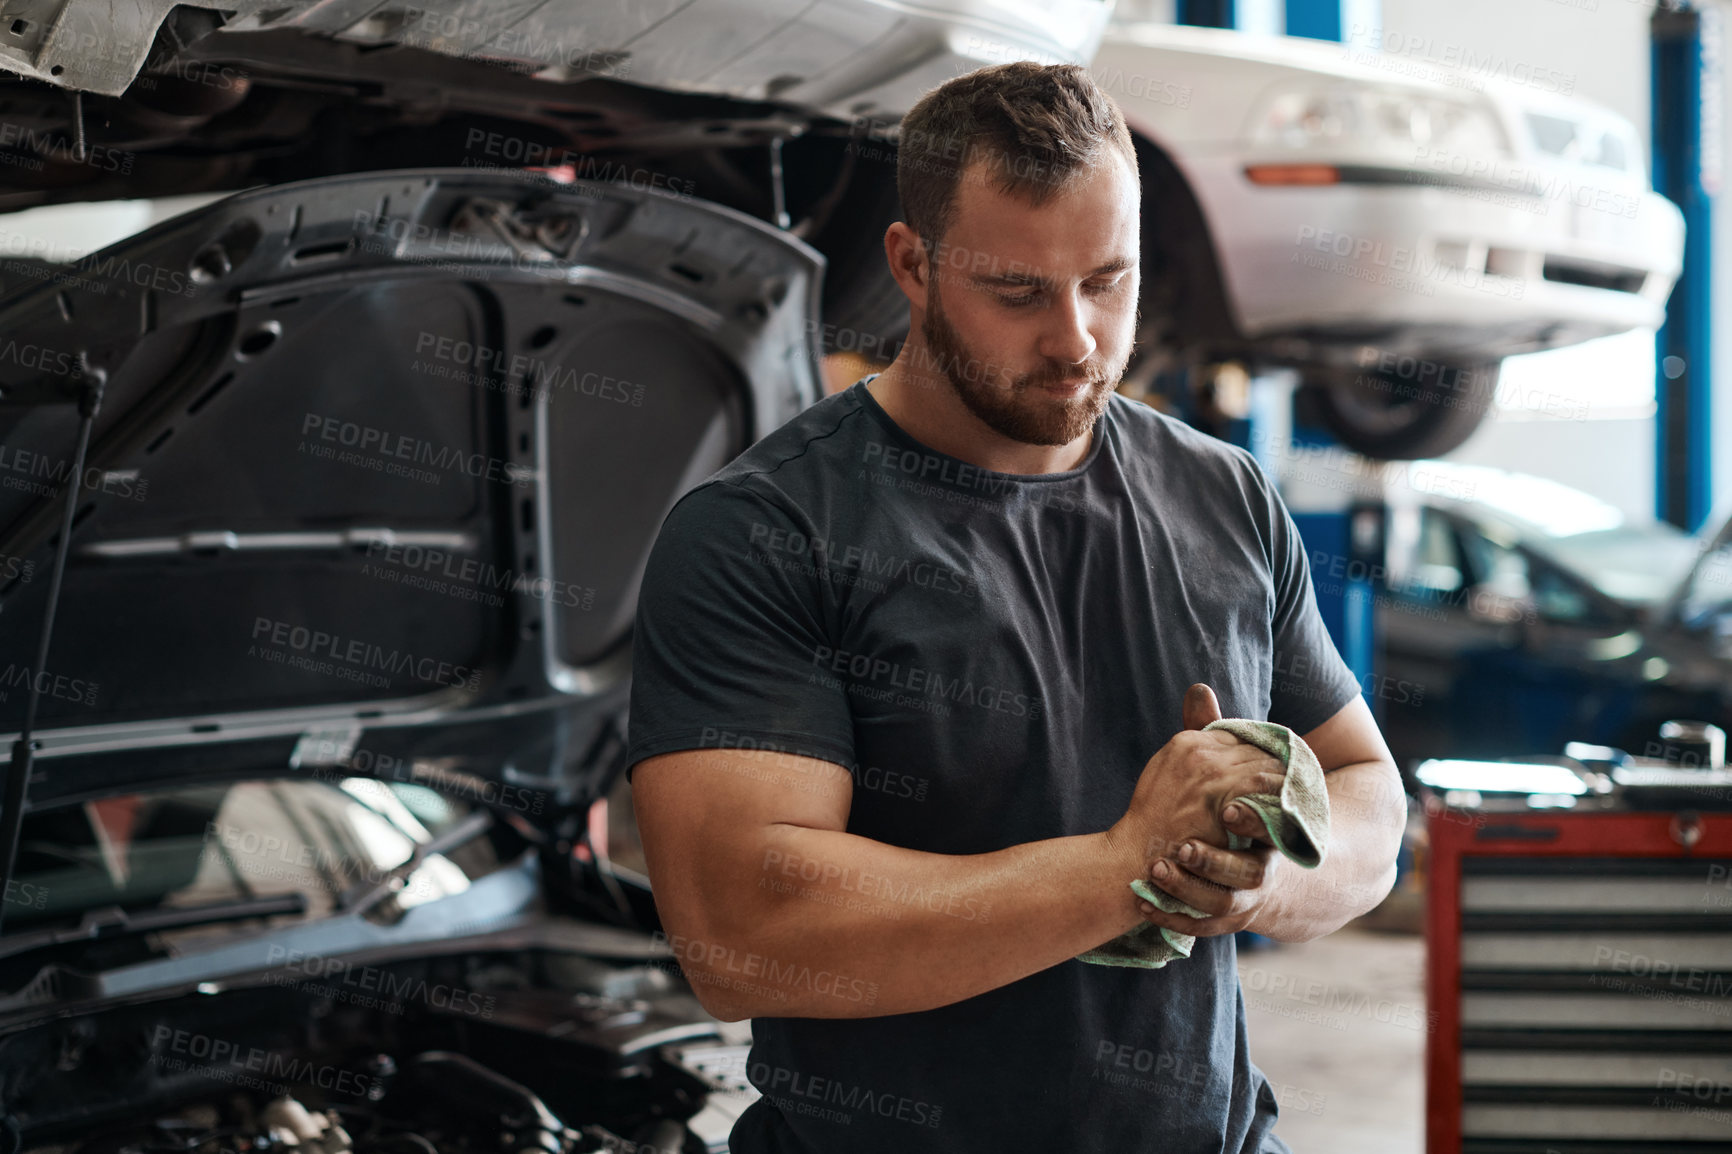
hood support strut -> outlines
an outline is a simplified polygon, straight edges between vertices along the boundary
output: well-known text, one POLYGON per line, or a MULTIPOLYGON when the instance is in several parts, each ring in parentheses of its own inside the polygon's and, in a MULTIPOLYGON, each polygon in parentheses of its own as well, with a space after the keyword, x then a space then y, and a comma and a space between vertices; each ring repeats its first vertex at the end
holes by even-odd
POLYGON ((4 924, 5 900, 15 863, 35 746, 32 735, 41 694, 40 687, 47 661, 58 604, 93 426, 101 401, 107 374, 99 368, 90 368, 77 400, 80 422, 72 468, 69 474, 59 533, 23 723, 12 749, 6 772, 4 807, 0 812, 0 927, 4 924))

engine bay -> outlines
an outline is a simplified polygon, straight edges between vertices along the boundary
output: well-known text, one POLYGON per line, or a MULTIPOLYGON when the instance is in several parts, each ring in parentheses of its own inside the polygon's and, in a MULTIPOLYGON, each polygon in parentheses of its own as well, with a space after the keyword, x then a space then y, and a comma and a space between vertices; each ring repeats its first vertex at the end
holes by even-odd
POLYGON ((237 1154, 288 1149, 311 1154, 530 1154, 567 1154, 604 1150, 636 1154, 687 1154, 721 1148, 686 1126, 715 1096, 734 1099, 718 1133, 722 1139, 743 1098, 741 1082, 724 1088, 684 1055, 743 1059, 745 1048, 702 1010, 671 962, 608 962, 555 950, 455 955, 375 966, 330 959, 301 959, 247 987, 202 989, 177 998, 36 1022, 0 1038, 0 1091, 8 1110, 0 1122, 0 1153, 13 1154, 237 1154))

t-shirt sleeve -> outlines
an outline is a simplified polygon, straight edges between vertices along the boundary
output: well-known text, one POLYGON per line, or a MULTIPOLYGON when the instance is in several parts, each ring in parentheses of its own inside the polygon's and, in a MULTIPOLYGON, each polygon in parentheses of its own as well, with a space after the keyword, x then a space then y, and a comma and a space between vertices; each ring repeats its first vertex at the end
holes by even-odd
POLYGON ((1359 694, 1362 688, 1331 638, 1317 605, 1304 542, 1290 514, 1259 466, 1254 465, 1267 505, 1267 523, 1271 532, 1271 558, 1275 597, 1272 633, 1274 664, 1270 692, 1269 718, 1302 735, 1326 721, 1359 694))
POLYGON ((817 576, 792 561, 799 555, 773 546, 801 527, 773 501, 730 481, 711 481, 683 497, 665 519, 648 560, 635 620, 627 756, 628 774, 646 757, 693 748, 772 748, 850 766, 854 760, 852 717, 844 690, 832 679, 812 676, 818 662, 828 651, 824 591, 817 576))

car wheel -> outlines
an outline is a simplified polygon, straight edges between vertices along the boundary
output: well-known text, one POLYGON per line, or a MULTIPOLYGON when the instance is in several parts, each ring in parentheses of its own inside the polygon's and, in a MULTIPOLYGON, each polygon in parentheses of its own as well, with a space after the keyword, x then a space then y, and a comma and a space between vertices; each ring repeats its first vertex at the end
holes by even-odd
POLYGON ((1377 372, 1360 372, 1348 380, 1308 383, 1304 390, 1311 413, 1346 447, 1373 459, 1410 460, 1437 457, 1462 445, 1480 425, 1495 393, 1499 364, 1469 368, 1453 367, 1423 381, 1377 372))
POLYGON ((1153 390, 1157 376, 1191 363, 1231 356, 1241 342, 1231 316, 1209 227, 1190 184, 1165 151, 1141 135, 1132 135, 1141 188, 1143 215, 1141 231, 1139 321, 1135 347, 1120 389, 1133 397, 1145 397, 1153 390))

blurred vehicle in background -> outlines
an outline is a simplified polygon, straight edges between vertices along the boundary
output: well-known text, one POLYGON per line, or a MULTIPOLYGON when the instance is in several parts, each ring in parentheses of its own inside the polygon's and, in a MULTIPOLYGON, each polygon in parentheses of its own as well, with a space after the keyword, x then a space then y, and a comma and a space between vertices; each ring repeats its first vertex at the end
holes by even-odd
POLYGON ((1668 718, 1695 718, 1725 727, 1732 723, 1732 523, 1722 518, 1717 532, 1693 537, 1661 521, 1632 521, 1609 503, 1551 480, 1480 466, 1427 461, 1422 474, 1437 481, 1430 492, 1394 496, 1387 512, 1385 566, 1376 612, 1382 684, 1407 684, 1407 692, 1386 694, 1380 703, 1385 734, 1403 766, 1417 758, 1558 754, 1569 741, 1615 746, 1640 756, 1668 718))
POLYGON ((1090 70, 1121 104, 1138 139, 1145 203, 1141 361, 1126 377, 1134 391, 1175 365, 1231 361, 1297 368, 1325 424, 1346 447, 1375 458, 1414 459, 1441 455, 1466 440, 1490 406, 1502 358, 1658 325, 1682 258, 1683 217, 1651 189, 1636 128, 1623 117, 1569 94, 1574 78, 1532 68, 1507 76, 1319 41, 1148 23, 1112 25, 1090 70))

